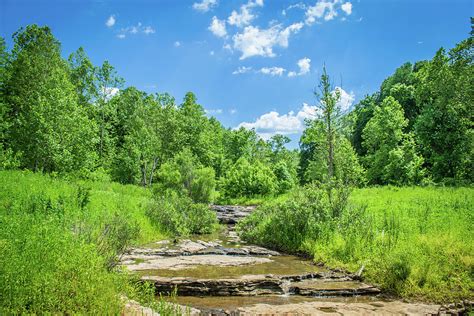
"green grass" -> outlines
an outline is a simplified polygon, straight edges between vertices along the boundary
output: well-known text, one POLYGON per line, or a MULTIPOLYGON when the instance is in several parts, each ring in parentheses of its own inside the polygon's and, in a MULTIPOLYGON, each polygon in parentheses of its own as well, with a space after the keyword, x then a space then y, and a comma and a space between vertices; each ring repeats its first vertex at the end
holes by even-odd
POLYGON ((242 234, 250 241, 292 252, 303 252, 313 256, 315 261, 322 262, 332 268, 341 268, 355 272, 364 267, 363 275, 367 281, 377 284, 387 293, 409 299, 439 302, 451 302, 462 299, 474 299, 474 188, 414 187, 379 187, 354 190, 349 197, 348 205, 339 217, 328 216, 331 212, 323 194, 313 194, 311 190, 296 194, 276 203, 266 204, 241 224, 242 234))
POLYGON ((115 183, 66 180, 24 171, 0 171, 0 314, 21 314, 25 313, 40 314, 48 313, 85 314, 120 314, 123 306, 122 296, 151 302, 154 298, 152 291, 114 267, 117 257, 124 248, 132 244, 139 244, 161 239, 165 237, 161 230, 151 223, 145 212, 151 201, 151 193, 141 187, 120 185, 115 183))
POLYGON ((366 219, 348 230, 333 233, 326 243, 314 243, 309 247, 317 260, 325 262, 330 266, 344 267, 352 271, 358 270, 361 266, 365 267, 364 274, 368 280, 381 285, 386 290, 404 297, 440 302, 447 302, 459 299, 473 298, 474 256, 474 188, 465 188, 407 187, 403 188, 391 187, 356 189, 350 197, 350 203, 366 207, 366 219))

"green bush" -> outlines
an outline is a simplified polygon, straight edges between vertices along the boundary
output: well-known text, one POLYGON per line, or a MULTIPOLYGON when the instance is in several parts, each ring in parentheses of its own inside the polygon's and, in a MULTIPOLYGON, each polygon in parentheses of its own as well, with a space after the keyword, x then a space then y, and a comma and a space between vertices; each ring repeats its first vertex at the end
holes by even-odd
POLYGON ((216 195, 215 188, 216 188, 215 173, 213 169, 209 167, 202 167, 196 160, 189 150, 184 150, 170 161, 162 164, 158 172, 158 184, 156 185, 154 190, 160 194, 169 190, 176 192, 181 195, 189 196, 194 201, 200 203, 209 203, 213 201, 216 195))
POLYGON ((66 181, 35 173, 14 171, 0 171, 0 274, 0 314, 120 314, 123 304, 120 296, 141 297, 143 289, 123 273, 117 273, 114 267, 121 253, 128 244, 161 239, 163 235, 151 222, 145 214, 145 207, 151 199, 151 195, 142 188, 105 182, 66 181))
POLYGON ((244 239, 255 243, 290 252, 297 252, 303 250, 302 246, 307 239, 316 240, 321 237, 328 228, 333 223, 334 217, 339 214, 339 208, 344 208, 346 199, 344 198, 345 194, 343 189, 332 190, 331 199, 329 197, 328 190, 319 188, 313 185, 309 185, 304 188, 294 192, 285 201, 274 203, 270 202, 263 205, 250 215, 238 224, 238 228, 244 239))
POLYGON ((150 206, 146 213, 151 220, 158 226, 171 234, 178 235, 201 234, 210 233, 215 230, 217 223, 217 218, 215 213, 205 204, 194 203, 190 198, 183 196, 171 191, 166 194, 156 196, 155 200, 150 206))
POLYGON ((277 184, 277 180, 272 170, 267 166, 258 160, 251 163, 244 157, 238 159, 234 165, 227 172, 221 183, 221 186, 223 190, 223 194, 227 197, 250 197, 268 195, 275 192, 277 184))
POLYGON ((105 267, 107 263, 105 258, 99 255, 96 246, 92 243, 87 243, 68 228, 70 224, 68 218, 64 216, 65 210, 61 204, 41 203, 47 199, 38 199, 42 202, 34 201, 28 210, 20 209, 18 213, 10 214, 3 213, 0 217, 0 291, 0 313, 28 314, 57 313, 86 313, 99 314, 120 313, 122 305, 118 294, 126 288, 126 280, 117 274, 108 272, 105 267))

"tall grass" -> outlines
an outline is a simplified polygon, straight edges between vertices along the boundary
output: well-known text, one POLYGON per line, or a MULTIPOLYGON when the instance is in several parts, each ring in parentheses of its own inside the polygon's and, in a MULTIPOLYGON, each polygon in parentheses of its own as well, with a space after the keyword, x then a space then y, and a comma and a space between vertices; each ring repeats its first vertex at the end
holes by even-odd
POLYGON ((472 231, 474 224, 474 188, 464 188, 408 187, 404 188, 390 187, 355 189, 350 196, 348 204, 338 217, 328 216, 330 206, 325 202, 326 198, 323 193, 314 188, 306 189, 289 197, 287 201, 266 204, 240 225, 243 237, 261 244, 278 248, 288 251, 303 252, 313 256, 316 261, 324 263, 331 267, 344 268, 355 272, 364 267, 363 275, 370 281, 379 285, 387 292, 407 298, 444 302, 460 299, 473 298, 474 282, 474 235, 472 231), (319 191, 320 199, 311 201, 310 197, 317 195, 319 191), (290 230, 283 229, 285 222, 287 227, 299 224, 290 230))
POLYGON ((0 176, 0 290, 0 314, 45 313, 120 314, 123 304, 123 295, 135 298, 140 297, 150 297, 150 291, 134 282, 125 273, 117 273, 116 264, 121 252, 131 244, 146 242, 162 238, 163 234, 150 221, 144 213, 150 202, 150 193, 142 188, 103 182, 79 182, 62 180, 49 176, 27 172, 13 171, 1 171, 0 176))

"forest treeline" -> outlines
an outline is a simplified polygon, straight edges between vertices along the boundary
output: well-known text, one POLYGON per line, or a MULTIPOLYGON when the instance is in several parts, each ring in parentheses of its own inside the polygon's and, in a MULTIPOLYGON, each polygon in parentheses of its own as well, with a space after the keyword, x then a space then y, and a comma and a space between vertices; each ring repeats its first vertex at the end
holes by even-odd
POLYGON ((271 195, 286 192, 296 185, 311 182, 326 182, 328 175, 345 183, 357 185, 388 184, 405 185, 441 182, 448 184, 472 183, 473 177, 473 41, 471 36, 448 51, 440 49, 431 60, 404 64, 382 83, 379 91, 362 99, 350 113, 341 113, 337 103, 339 96, 337 91, 329 91, 331 85, 328 77, 320 95, 316 94, 320 107, 326 102, 335 102, 331 117, 309 120, 300 141, 300 150, 289 150, 284 145, 290 141, 286 136, 276 135, 266 142, 253 130, 224 128, 218 120, 208 117, 193 92, 188 92, 181 103, 167 93, 148 94, 133 87, 124 87, 124 81, 106 60, 101 66, 94 66, 81 47, 65 60, 61 56, 61 46, 48 27, 30 25, 13 34, 13 48, 8 50, 2 38, 0 52, 0 169, 26 169, 48 173, 71 174, 82 178, 111 180, 126 184, 154 185, 184 191, 197 202, 209 202, 217 197, 216 191, 225 198, 271 195), (328 129, 326 118, 332 123, 328 129))

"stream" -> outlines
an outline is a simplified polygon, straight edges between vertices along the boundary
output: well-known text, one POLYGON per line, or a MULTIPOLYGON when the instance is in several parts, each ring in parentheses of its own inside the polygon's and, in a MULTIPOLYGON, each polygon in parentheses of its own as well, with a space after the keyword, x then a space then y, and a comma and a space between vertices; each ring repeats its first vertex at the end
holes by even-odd
POLYGON ((252 211, 253 207, 227 206, 213 206, 223 227, 219 232, 208 235, 201 235, 173 241, 159 241, 142 247, 130 249, 122 258, 121 264, 129 270, 139 274, 142 279, 154 283, 157 293, 171 293, 176 287, 178 304, 192 307, 191 314, 211 315, 298 314, 312 315, 317 314, 329 315, 334 314, 438 314, 440 305, 412 304, 382 298, 380 291, 377 287, 362 282, 358 276, 329 270, 306 259, 281 253, 258 246, 247 244, 239 238, 234 229, 234 224, 252 211))

